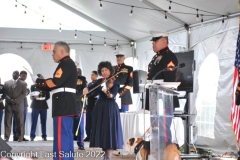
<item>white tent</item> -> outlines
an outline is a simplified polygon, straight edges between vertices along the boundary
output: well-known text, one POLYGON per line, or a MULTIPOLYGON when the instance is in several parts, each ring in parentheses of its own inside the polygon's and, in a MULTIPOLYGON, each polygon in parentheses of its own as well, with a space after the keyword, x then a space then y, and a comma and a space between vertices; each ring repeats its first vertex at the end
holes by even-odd
MULTIPOLYGON (((46 42, 51 43, 61 40, 68 42, 71 48, 75 50, 75 58, 87 79, 90 80, 90 72, 96 69, 98 62, 102 60, 108 60, 116 64, 113 52, 118 43, 119 50, 123 50, 131 57, 128 62, 134 66, 134 69, 139 69, 146 70, 148 64, 153 54, 150 39, 150 30, 166 31, 170 33, 169 40, 169 46, 174 52, 189 50, 194 50, 196 65, 193 99, 192 102, 192 113, 198 115, 193 117, 191 122, 194 126, 194 132, 195 138, 192 142, 199 146, 216 150, 221 152, 237 150, 235 139, 230 123, 230 118, 232 99, 232 84, 235 55, 239 21, 237 17, 240 13, 237 7, 239 1, 211 0, 213 1, 181 0, 172 1, 162 0, 143 0, 142 2, 137 0, 113 0, 109 1, 83 0, 52 0, 52 1, 105 30, 106 31, 95 31, 84 29, 77 31, 78 38, 74 38, 75 30, 77 26, 71 26, 59 33, 59 21, 54 21, 56 29, 31 29, 23 24, 21 28, 12 28, 0 24, 0 57, 6 53, 13 53, 19 55, 23 60, 14 62, 14 59, 8 59, 8 66, 1 66, 0 78, 3 72, 9 80, 11 77, 11 73, 4 73, 5 69, 12 66, 11 62, 15 63, 23 63, 24 60, 30 64, 29 71, 34 74, 41 73, 46 77, 51 77, 56 66, 51 59, 51 51, 41 51, 41 44, 46 42), (197 14, 204 20, 203 24, 195 19, 197 14), (136 46, 130 47, 131 40, 136 42, 136 46), (104 48, 104 37, 108 46, 104 48), (132 16, 128 16, 132 8, 133 10, 132 16), (202 82, 209 77, 208 82, 202 83, 202 82), (91 45, 89 42, 90 37, 93 42, 91 45), (206 97, 211 97, 210 101, 206 100, 206 97), (142 9, 144 8, 150 8, 156 10, 142 9), (209 115, 203 120, 204 115, 209 115), (100 3, 103 9, 99 9, 100 3), (169 6, 171 6, 171 12, 169 12, 169 6), (130 6, 137 6, 143 8, 132 7, 130 6), (167 14, 167 21, 164 20, 167 14), (127 6, 119 4, 127 4, 127 6), (167 12, 165 16, 165 9, 167 12)), ((26 0, 18 0, 18 2, 27 6, 27 14, 34 14, 38 10, 38 17, 30 21, 33 23, 41 22, 44 14, 44 9, 41 10, 41 1, 36 8, 26 0)), ((12 11, 0 9, 0 19, 21 23, 21 18, 16 19, 19 15, 10 16, 12 11)), ((0 0, 1 7, 5 8, 10 4, 15 9, 15 0, 8 4, 3 0, 0 0)), ((135 100, 133 105, 137 110, 139 103, 135 100)), ((22 69, 27 67, 19 64, 17 65, 22 69)), ((52 118, 49 110, 48 121, 52 118)), ((58 10, 51 8, 53 12, 58 13, 58 10)), ((25 7, 18 12, 24 12, 25 7)), ((138 95, 133 95, 137 100, 138 95)), ((51 123, 47 128, 51 129, 51 123)), ((51 131, 47 135, 52 136, 51 131)), ((18 4, 18 8, 23 7, 18 4)), ((2 78, 2 82, 7 79, 2 78)), ((3 24, 8 23, 4 21, 3 24)))

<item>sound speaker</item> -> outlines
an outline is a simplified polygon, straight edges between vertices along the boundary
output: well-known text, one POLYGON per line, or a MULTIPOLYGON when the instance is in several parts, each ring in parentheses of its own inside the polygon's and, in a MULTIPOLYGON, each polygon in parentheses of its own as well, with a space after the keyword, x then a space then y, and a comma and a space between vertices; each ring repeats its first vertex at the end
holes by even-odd
POLYGON ((1 152, 0 158, 2 156, 6 156, 7 153, 11 153, 9 152, 13 149, 1 138, 0 139, 0 154, 1 152))
POLYGON ((146 83, 147 77, 147 72, 142 70, 134 70, 133 73, 133 93, 140 93, 144 92, 144 87, 146 83))

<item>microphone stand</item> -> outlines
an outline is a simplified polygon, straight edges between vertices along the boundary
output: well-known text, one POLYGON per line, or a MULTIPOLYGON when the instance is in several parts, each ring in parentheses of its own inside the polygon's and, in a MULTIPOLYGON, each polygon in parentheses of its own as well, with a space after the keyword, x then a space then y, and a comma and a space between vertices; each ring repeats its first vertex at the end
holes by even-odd
POLYGON ((152 84, 153 82, 154 79, 155 81, 156 76, 160 74, 161 72, 168 71, 167 69, 170 67, 166 67, 168 68, 165 68, 161 70, 155 74, 151 81, 152 84))
POLYGON ((185 67, 185 63, 182 63, 177 66, 170 66, 163 69, 156 73, 152 79, 151 83, 153 83, 153 80, 155 80, 156 76, 160 74, 161 72, 166 71, 174 71, 175 69, 185 67), (168 69, 172 69, 173 70, 168 70, 168 69))

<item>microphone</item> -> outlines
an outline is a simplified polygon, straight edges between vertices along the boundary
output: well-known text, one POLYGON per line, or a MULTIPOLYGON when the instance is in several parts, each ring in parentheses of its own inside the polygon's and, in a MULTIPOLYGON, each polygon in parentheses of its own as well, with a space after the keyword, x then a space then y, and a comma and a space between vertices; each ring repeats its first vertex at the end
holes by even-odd
POLYGON ((163 69, 156 73, 152 79, 151 83, 153 83, 153 80, 155 80, 156 76, 160 74, 161 72, 166 71, 171 71, 168 69, 172 69, 170 70, 172 71, 178 68, 182 68, 185 67, 185 63, 182 63, 176 66, 170 66, 163 69))

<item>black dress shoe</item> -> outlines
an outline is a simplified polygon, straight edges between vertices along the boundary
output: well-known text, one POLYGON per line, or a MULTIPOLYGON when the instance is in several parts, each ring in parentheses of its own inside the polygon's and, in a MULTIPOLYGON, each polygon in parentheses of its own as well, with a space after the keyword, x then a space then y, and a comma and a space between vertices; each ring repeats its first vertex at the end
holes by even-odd
POLYGON ((88 137, 83 140, 85 142, 91 141, 90 140, 90 139, 88 137))
POLYGON ((86 149, 82 146, 80 146, 79 145, 78 150, 84 150, 86 149))
POLYGON ((13 141, 18 141, 18 138, 13 138, 13 141))
POLYGON ((24 138, 23 137, 23 141, 30 141, 28 139, 24 138))
POLYGON ((41 139, 44 141, 47 141, 47 138, 46 137, 41 139))
POLYGON ((32 139, 31 137, 31 141, 34 141, 33 137, 32 139))

